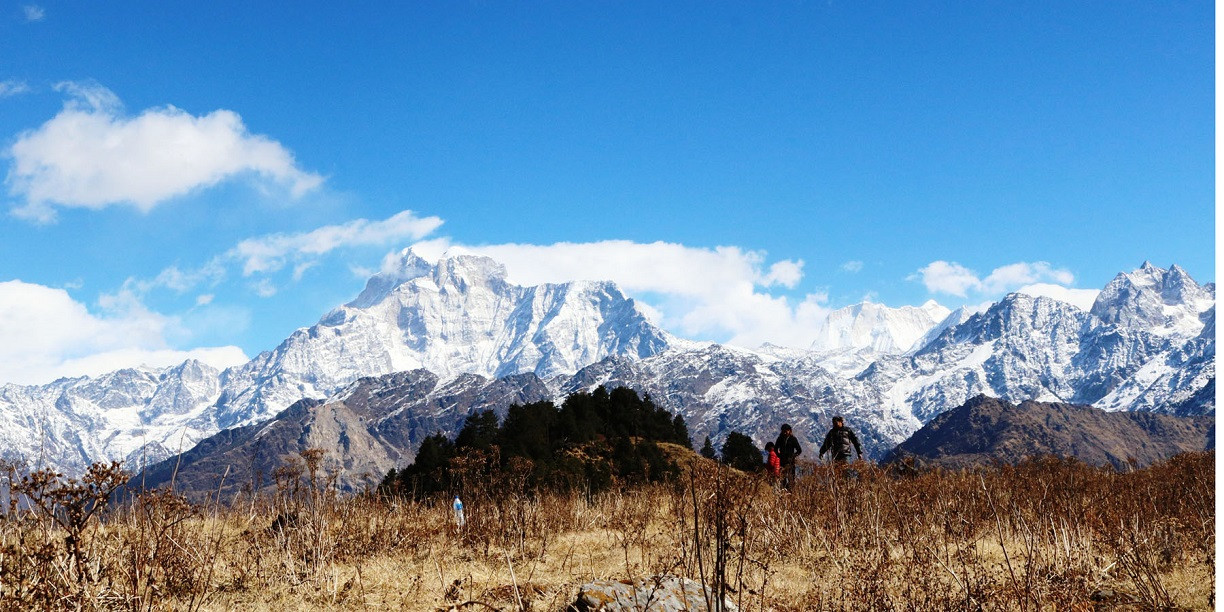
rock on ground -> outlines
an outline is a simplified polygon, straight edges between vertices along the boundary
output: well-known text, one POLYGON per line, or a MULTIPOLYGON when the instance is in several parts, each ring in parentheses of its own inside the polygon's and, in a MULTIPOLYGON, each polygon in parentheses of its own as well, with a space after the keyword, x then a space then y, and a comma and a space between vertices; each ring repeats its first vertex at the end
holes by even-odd
MULTIPOLYGON (((625 611, 674 612, 690 611, 694 612, 711 610, 701 583, 690 579, 671 576, 657 576, 636 581, 599 580, 585 584, 580 588, 578 597, 572 608, 583 612, 590 611, 613 612, 625 611)), ((724 597, 723 610, 734 612, 738 608, 724 597)), ((714 603, 711 592, 710 604, 714 603)))

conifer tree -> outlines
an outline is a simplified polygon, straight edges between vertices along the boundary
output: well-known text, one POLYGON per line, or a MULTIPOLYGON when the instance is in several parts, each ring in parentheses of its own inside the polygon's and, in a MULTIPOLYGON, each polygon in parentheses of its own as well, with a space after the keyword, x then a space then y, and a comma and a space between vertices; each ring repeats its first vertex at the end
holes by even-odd
POLYGON ((754 472, 762 469, 763 463, 761 451, 755 444, 750 437, 739 432, 731 431, 723 445, 721 456, 723 462, 737 469, 747 472, 754 472))

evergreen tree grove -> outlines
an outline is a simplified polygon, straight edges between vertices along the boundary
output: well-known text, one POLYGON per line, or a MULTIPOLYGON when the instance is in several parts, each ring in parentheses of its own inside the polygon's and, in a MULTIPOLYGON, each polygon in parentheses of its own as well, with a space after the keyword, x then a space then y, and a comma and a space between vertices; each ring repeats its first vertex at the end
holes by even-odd
POLYGON ((455 479, 454 461, 460 458, 483 457, 489 470, 504 470, 511 464, 530 467, 531 485, 567 488, 578 486, 593 490, 609 485, 613 477, 625 482, 659 481, 679 472, 658 445, 659 441, 692 447, 685 419, 653 404, 648 395, 643 398, 631 389, 620 387, 609 391, 601 386, 590 392, 579 392, 569 395, 559 408, 549 401, 509 406, 501 423, 491 409, 469 415, 453 442, 438 433, 423 440, 413 464, 388 473, 378 488, 385 493, 423 497, 462 486, 455 479))

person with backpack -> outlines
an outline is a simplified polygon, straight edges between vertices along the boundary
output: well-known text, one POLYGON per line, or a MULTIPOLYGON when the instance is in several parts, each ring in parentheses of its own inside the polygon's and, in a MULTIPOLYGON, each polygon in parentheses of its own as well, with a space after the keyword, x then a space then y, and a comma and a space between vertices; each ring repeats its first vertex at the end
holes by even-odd
POLYGON ((835 464, 843 465, 847 463, 850 457, 851 446, 857 454, 857 459, 862 460, 862 451, 860 443, 854 432, 844 425, 844 419, 840 416, 834 416, 832 420, 833 428, 827 433, 819 451, 818 458, 822 458, 826 452, 830 452, 831 457, 835 464))
POLYGON ((783 485, 788 491, 793 487, 796 475, 796 459, 801 454, 802 449, 789 424, 783 424, 779 435, 774 444, 774 450, 779 458, 783 485))

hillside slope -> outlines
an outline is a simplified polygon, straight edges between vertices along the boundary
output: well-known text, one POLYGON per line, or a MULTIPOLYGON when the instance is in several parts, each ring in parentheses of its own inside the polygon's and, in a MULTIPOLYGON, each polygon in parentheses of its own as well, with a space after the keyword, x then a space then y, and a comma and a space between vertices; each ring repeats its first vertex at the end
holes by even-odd
POLYGON ((1016 463, 1027 458, 1051 455, 1072 458, 1095 465, 1111 465, 1119 469, 1135 466, 1143 467, 1183 452, 1200 451, 1214 448, 1214 416, 1181 417, 1143 412, 1107 412, 1090 406, 1026 401, 1018 405, 985 396, 976 396, 961 406, 937 416, 890 453, 885 462, 912 456, 924 464, 956 468, 1000 462, 1016 463))

